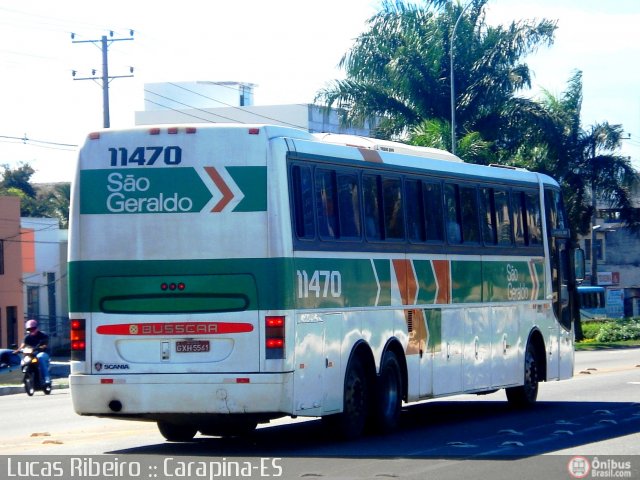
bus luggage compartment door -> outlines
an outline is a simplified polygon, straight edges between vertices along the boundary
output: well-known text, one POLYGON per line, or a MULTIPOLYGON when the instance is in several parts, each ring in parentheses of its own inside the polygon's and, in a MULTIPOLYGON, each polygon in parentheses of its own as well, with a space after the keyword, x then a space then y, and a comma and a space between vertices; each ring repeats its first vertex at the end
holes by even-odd
POLYGON ((342 314, 301 314, 297 316, 296 337, 294 391, 294 410, 297 415, 323 415, 339 412, 342 406, 342 398, 343 390, 340 376, 341 368, 341 358, 340 354, 342 314))

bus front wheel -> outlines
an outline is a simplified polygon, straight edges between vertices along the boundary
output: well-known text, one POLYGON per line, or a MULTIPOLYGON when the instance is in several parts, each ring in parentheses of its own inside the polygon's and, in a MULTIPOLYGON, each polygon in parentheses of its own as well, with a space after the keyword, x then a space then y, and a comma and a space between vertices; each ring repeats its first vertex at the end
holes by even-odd
POLYGON ((532 406, 536 402, 538 391, 539 382, 538 363, 535 350, 530 341, 526 346, 524 368, 524 384, 520 386, 507 388, 506 391, 507 398, 510 404, 520 408, 532 406))

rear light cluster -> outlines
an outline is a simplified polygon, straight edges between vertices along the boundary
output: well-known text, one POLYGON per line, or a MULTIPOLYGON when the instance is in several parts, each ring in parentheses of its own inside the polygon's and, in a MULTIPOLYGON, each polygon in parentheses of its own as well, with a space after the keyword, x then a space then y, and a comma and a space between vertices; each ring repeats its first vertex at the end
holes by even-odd
POLYGON ((83 319, 71 319, 71 328, 70 332, 71 348, 71 360, 85 361, 86 357, 86 321, 83 319))
POLYGON ((267 316, 265 319, 265 337, 266 359, 285 359, 285 316, 267 316))
POLYGON ((164 282, 160 285, 161 290, 164 291, 184 291, 186 288, 186 284, 182 282, 174 283, 175 282, 170 283, 164 282))
MULTIPOLYGON (((149 129, 149 134, 152 135, 160 135, 162 130, 158 127, 154 127, 149 129)), ((168 128, 167 129, 167 133, 172 135, 177 134, 181 131, 178 127, 170 127, 168 128)), ((184 132, 188 134, 195 134, 197 131, 196 127, 186 127, 185 129, 184 127, 184 132)))
MULTIPOLYGON (((189 127, 180 128, 176 127, 171 127, 167 128, 167 134, 178 134, 182 129, 187 134, 194 134, 198 131, 196 127, 189 126, 189 127)), ((148 130, 149 135, 160 135, 162 131, 161 128, 153 127, 148 130)), ((101 136, 101 132, 92 132, 87 136, 91 140, 99 140, 101 136)))

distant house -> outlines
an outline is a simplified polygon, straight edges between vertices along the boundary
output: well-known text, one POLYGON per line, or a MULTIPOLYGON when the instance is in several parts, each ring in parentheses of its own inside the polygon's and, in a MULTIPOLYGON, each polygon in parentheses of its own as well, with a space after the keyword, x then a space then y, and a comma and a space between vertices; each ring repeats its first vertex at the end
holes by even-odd
MULTIPOLYGON (((587 273, 588 277, 584 283, 586 286, 591 284, 590 272, 593 255, 595 253, 598 276, 597 285, 604 287, 606 291, 623 289, 624 293, 624 316, 640 316, 640 234, 633 232, 622 224, 619 219, 619 212, 605 204, 599 203, 597 208, 596 225, 592 226, 595 231, 596 244, 592 246, 592 238, 590 234, 579 238, 580 245, 585 251, 587 263, 587 273)), ((640 209, 640 185, 636 185, 632 192, 634 206, 640 209)))
POLYGON ((23 309, 23 297, 21 279, 22 271, 20 212, 20 198, 11 196, 0 196, 0 348, 9 346, 13 344, 19 344, 24 334, 23 309))
POLYGON ((67 230, 60 230, 58 218, 26 218, 20 218, 22 230, 22 263, 23 267, 22 278, 24 301, 24 310, 27 318, 33 318, 39 321, 41 329, 50 335, 50 346, 55 351, 66 347, 69 342, 67 287, 67 230))

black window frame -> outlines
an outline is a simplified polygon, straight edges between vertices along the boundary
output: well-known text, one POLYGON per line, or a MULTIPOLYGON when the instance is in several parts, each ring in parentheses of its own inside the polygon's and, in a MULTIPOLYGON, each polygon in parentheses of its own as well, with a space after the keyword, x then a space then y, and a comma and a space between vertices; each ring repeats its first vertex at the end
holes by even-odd
MULTIPOLYGON (((357 251, 400 253, 456 254, 469 255, 487 254, 518 255, 544 255, 543 244, 519 245, 514 244, 511 192, 525 192, 525 198, 539 191, 537 185, 532 182, 476 177, 472 175, 433 171, 418 171, 418 169, 357 161, 344 158, 321 157, 316 155, 290 153, 288 159, 289 185, 293 192, 289 195, 294 250, 357 251), (316 171, 333 171, 338 210, 337 217, 338 232, 335 237, 320 237, 317 208, 316 171), (360 219, 359 234, 358 227, 346 235, 343 214, 340 181, 341 176, 347 176, 357 191, 359 213, 347 208, 347 215, 360 219), (385 225, 384 208, 389 212, 389 198, 385 198, 383 185, 391 181, 400 195, 401 227, 402 237, 390 238, 389 225, 385 225), (296 168, 299 176, 312 176, 312 212, 303 230, 299 229, 302 208, 298 204, 303 198, 308 200, 308 192, 295 192, 302 189, 296 177, 296 168), (450 236, 446 226, 449 219, 447 195, 454 199, 456 223, 459 227, 460 243, 450 236), (374 196, 378 206, 373 217, 377 235, 367 231, 367 218, 372 218, 367 206, 371 199, 368 185, 375 185, 374 196), (462 220, 461 190, 472 196, 474 207, 466 212, 468 219, 462 220), (491 216, 493 223, 493 241, 489 241, 484 232, 487 215, 491 216), (498 195, 508 217, 502 225, 497 211, 499 202, 498 195), (509 243, 501 243, 498 227, 508 228, 509 243), (472 227, 476 233, 470 237, 467 224, 472 217, 472 227), (313 218, 314 236, 310 234, 311 223, 309 219, 313 218), (300 232, 307 234, 306 239, 299 236, 300 232), (452 197, 451 189, 457 193, 452 197)), ((528 210, 523 221, 528 222, 528 210)))

